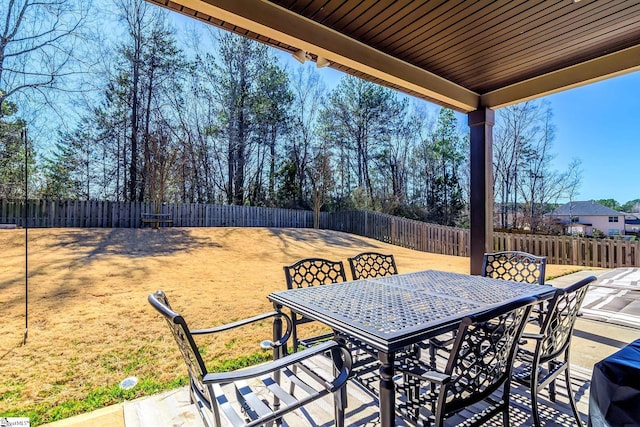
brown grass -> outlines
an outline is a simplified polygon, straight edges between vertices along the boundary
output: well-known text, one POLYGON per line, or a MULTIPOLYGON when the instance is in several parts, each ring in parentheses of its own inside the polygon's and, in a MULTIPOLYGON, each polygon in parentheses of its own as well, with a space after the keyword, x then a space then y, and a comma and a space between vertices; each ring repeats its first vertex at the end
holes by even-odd
MULTIPOLYGON (((282 266, 305 257, 315 256, 342 260, 363 250, 375 250, 394 254, 401 272, 431 269, 468 273, 469 259, 418 252, 339 232, 311 230, 248 228, 167 228, 159 229, 29 229, 29 331, 27 344, 21 346, 25 322, 24 255, 24 230, 0 230, 0 245, 3 255, 0 267, 0 305, 2 312, 0 327, 0 413, 41 404, 53 406, 70 399, 84 399, 91 390, 117 384, 125 377, 154 378, 164 383, 187 374, 163 321, 147 302, 147 295, 160 288, 166 292, 176 310, 181 312, 193 328, 208 327, 271 310, 267 294, 285 288, 282 266)), ((204 344, 208 360, 226 359, 257 352, 261 339, 270 338, 270 323, 265 321, 261 326, 226 336, 226 343, 211 341, 204 344)), ((558 276, 577 268, 570 266, 548 266, 547 275, 558 276)))

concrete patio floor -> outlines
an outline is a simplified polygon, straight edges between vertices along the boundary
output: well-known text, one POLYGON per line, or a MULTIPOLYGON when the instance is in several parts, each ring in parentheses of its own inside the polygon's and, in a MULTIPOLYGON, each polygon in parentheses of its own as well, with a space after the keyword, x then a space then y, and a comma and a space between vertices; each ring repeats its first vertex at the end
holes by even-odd
MULTIPOLYGON (((625 297, 624 293, 611 294, 597 284, 602 282, 604 288, 612 288, 612 278, 624 276, 617 270, 580 271, 548 282, 557 286, 565 286, 591 274, 599 275, 600 281, 590 288, 585 304, 584 316, 577 320, 571 349, 573 384, 573 389, 583 421, 587 421, 589 391, 591 372, 594 364, 640 337, 640 330, 625 325, 640 325, 640 310, 635 311, 635 300, 628 304, 632 309, 627 311, 623 317, 617 316, 611 311, 622 304, 615 302, 615 297, 625 297)), ((126 402, 96 411, 49 424, 48 427, 102 426, 107 427, 185 426, 198 427, 204 426, 194 406, 190 405, 187 389, 182 388, 156 395, 126 402)), ((378 426, 377 401, 358 384, 353 381, 348 385, 348 403, 346 426, 378 426)), ((552 405, 543 393, 541 400, 543 421, 545 426, 571 426, 576 424, 567 400, 567 393, 562 381, 558 381, 558 402, 552 405)), ((331 400, 298 411, 285 419, 292 427, 303 423, 318 426, 328 426, 333 424, 331 400)), ((512 391, 511 412, 511 424, 515 426, 532 425, 529 406, 529 391, 514 386, 512 391)), ((621 285, 636 294, 637 283, 625 283, 621 285)), ((399 417, 396 425, 406 425, 399 417)), ((501 425, 501 420, 496 418, 495 425, 501 425)))
MULTIPOLYGON (((200 418, 194 406, 190 404, 187 387, 183 387, 153 396, 139 399, 47 425, 58 427, 93 426, 118 427, 124 426, 129 427, 201 427, 205 425, 200 418)), ((348 405, 345 424, 351 426, 378 427, 379 423, 377 400, 354 381, 348 383, 348 405)), ((541 405, 541 416, 545 426, 574 426, 575 421, 567 400, 567 393, 563 382, 559 380, 557 402, 553 405, 543 397, 540 401, 541 405)), ((285 423, 290 426, 304 425, 319 426, 333 426, 332 400, 328 398, 286 416, 285 423)), ((514 387, 511 394, 511 406, 510 410, 511 426, 533 425, 530 409, 530 394, 523 388, 514 387)), ((588 407, 590 371, 574 366, 572 375, 573 379, 573 386, 582 420, 586 423, 588 407)), ((396 426, 410 426, 400 418, 396 418, 396 426)), ((502 425, 501 419, 498 417, 487 425, 502 425)))

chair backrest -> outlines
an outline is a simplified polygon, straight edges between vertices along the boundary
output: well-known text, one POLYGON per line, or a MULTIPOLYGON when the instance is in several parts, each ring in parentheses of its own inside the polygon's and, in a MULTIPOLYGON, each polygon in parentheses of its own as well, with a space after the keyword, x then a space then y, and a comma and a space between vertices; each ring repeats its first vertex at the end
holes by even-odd
POLYGON ((547 257, 539 257, 525 252, 513 251, 505 251, 507 252, 485 253, 483 260, 482 276, 526 283, 537 284, 544 284, 547 257))
POLYGON ((164 316, 187 366, 189 377, 194 381, 198 381, 194 384, 202 396, 205 400, 207 395, 204 385, 199 380, 207 374, 207 370, 199 351, 186 322, 182 316, 172 310, 168 300, 163 291, 157 291, 149 295, 148 300, 155 309, 164 316))
POLYGON ((386 276, 398 274, 398 272, 393 255, 389 255, 373 252, 364 252, 348 259, 349 264, 353 279, 356 280, 386 276))
POLYGON ((299 261, 291 265, 284 267, 285 276, 288 289, 299 288, 342 282, 346 281, 346 277, 342 261, 334 261, 318 258, 307 258, 299 261))
POLYGON ((566 350, 570 343, 576 319, 588 289, 589 284, 597 280, 595 276, 589 276, 566 288, 556 290, 554 295, 547 305, 540 331, 543 338, 538 344, 539 350, 540 363, 554 359, 566 350))
MULTIPOLYGON (((510 379, 516 347, 533 304, 537 302, 537 298, 527 297, 499 307, 477 316, 464 318, 458 329, 445 371, 451 377, 450 381, 444 384, 438 400, 439 413, 444 416, 454 413, 473 404, 484 400, 510 379)), ((504 392, 508 394, 508 388, 504 392)))
POLYGON ((270 347, 280 347, 288 338, 292 328, 292 321, 282 313, 270 312, 208 329, 190 330, 182 317, 172 310, 165 294, 159 290, 148 296, 149 303, 164 316, 175 339, 187 365, 190 379, 190 396, 207 427, 227 425, 242 426, 272 425, 286 414, 331 393, 339 393, 334 400, 335 406, 335 425, 343 425, 344 411, 342 395, 347 381, 351 375, 352 359, 350 351, 344 344, 329 340, 293 355, 286 355, 270 362, 231 372, 208 373, 192 336, 222 332, 261 321, 268 318, 281 316, 287 321, 287 332, 276 342, 269 342, 270 347), (333 363, 333 377, 327 370, 321 374, 301 363, 316 356, 323 359, 329 354, 333 363), (283 374, 289 378, 289 385, 296 384, 301 392, 292 395, 294 389, 291 385, 289 393, 279 384, 283 374), (301 367, 304 374, 304 380, 296 376, 297 367, 301 367), (229 422, 222 424, 221 415, 229 422))

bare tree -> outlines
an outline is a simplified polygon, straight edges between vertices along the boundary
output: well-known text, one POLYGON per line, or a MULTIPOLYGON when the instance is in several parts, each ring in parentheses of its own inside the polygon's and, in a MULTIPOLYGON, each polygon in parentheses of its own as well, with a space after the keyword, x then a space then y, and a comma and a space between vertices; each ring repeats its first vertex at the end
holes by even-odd
MULTIPOLYGON (((51 90, 69 90, 61 81, 75 73, 73 65, 76 61, 74 54, 77 42, 80 37, 80 28, 86 19, 90 2, 71 0, 3 0, 0 9, 0 106, 7 99, 22 95, 30 99, 37 97, 51 105, 50 98, 51 90)), ((5 114, 0 110, 0 119, 5 114)))
POLYGON ((532 138, 531 134, 535 129, 537 125, 538 104, 534 101, 529 101, 499 110, 494 135, 494 192, 496 196, 496 201, 500 203, 501 226, 506 229, 509 225, 509 207, 511 203, 512 227, 516 227, 518 197, 518 179, 522 177, 522 168, 525 163, 524 158, 532 138))
POLYGON ((303 199, 303 190, 306 184, 307 174, 306 170, 309 160, 311 146, 316 143, 318 136, 318 129, 317 125, 321 108, 325 99, 326 88, 315 68, 302 66, 294 71, 290 79, 290 84, 293 96, 292 120, 293 124, 290 134, 290 140, 286 147, 286 168, 291 171, 289 182, 283 183, 283 188, 288 190, 281 192, 285 198, 295 199, 298 206, 302 205, 303 199))
POLYGON ((565 172, 554 170, 551 163, 554 157, 552 150, 555 133, 552 110, 547 102, 529 101, 500 110, 496 126, 494 150, 494 189, 496 200, 500 205, 497 211, 501 213, 501 225, 504 229, 509 226, 516 228, 528 225, 533 232, 542 225, 542 216, 548 210, 551 204, 566 196, 570 192, 575 192, 580 183, 579 162, 573 162, 565 172))
POLYGON ((325 147, 320 147, 314 155, 311 164, 306 168, 311 186, 311 195, 314 213, 314 228, 319 228, 320 220, 320 212, 326 201, 330 192, 333 188, 333 169, 331 165, 331 152, 325 147))
POLYGON ((149 150, 150 154, 148 170, 149 192, 150 199, 156 202, 156 209, 158 214, 162 202, 167 200, 167 187, 171 181, 171 172, 176 162, 179 151, 172 142, 168 132, 162 133, 159 131, 149 138, 149 150))
POLYGON ((288 76, 284 70, 274 63, 265 65, 257 79, 256 95, 254 97, 253 108, 256 121, 256 133, 254 137, 257 143, 256 149, 258 157, 254 177, 253 184, 251 185, 250 204, 262 203, 266 201, 270 204, 274 204, 276 197, 275 186, 276 176, 277 146, 280 139, 288 130, 288 113, 292 100, 292 94, 288 86, 288 76), (267 174, 266 192, 263 175, 267 174))
POLYGON ((132 43, 131 47, 125 51, 125 55, 130 62, 131 68, 131 82, 129 106, 130 112, 130 122, 131 126, 129 139, 131 152, 131 157, 129 165, 129 200, 136 200, 138 197, 138 189, 139 185, 138 172, 138 149, 140 120, 139 117, 141 107, 140 100, 140 72, 143 64, 142 60, 143 52, 143 42, 144 34, 149 23, 146 17, 150 6, 140 0, 118 0, 118 5, 122 11, 122 18, 127 21, 129 34, 132 43))
POLYGON ((542 174, 546 169, 550 160, 551 153, 548 149, 553 139, 553 130, 548 122, 550 107, 537 101, 528 101, 523 103, 503 108, 498 112, 494 136, 494 189, 496 200, 500 205, 501 225, 504 229, 508 227, 517 228, 518 224, 519 200, 518 196, 522 194, 522 187, 524 180, 533 180, 536 184, 543 179, 542 174), (530 166, 533 161, 540 166, 532 170, 530 166), (542 145, 543 150, 539 153, 537 145, 542 145))
MULTIPOLYGON (((349 169, 353 167, 357 178, 357 185, 363 193, 365 207, 372 207, 375 201, 374 196, 374 177, 372 173, 373 159, 393 131, 391 127, 394 117, 404 113, 403 104, 399 102, 395 93, 391 90, 375 84, 350 76, 345 76, 331 94, 330 99, 322 114, 323 128, 327 138, 341 148, 340 163, 348 163, 349 169)), ((349 187, 352 183, 346 182, 349 187)))
POLYGON ((579 196, 579 190, 581 183, 582 179, 582 175, 581 160, 574 158, 569 165, 567 171, 565 175, 564 186, 564 191, 563 196, 567 198, 572 202, 578 194, 579 196))
POLYGON ((538 117, 536 127, 537 131, 531 132, 531 139, 523 151, 522 156, 524 161, 520 175, 520 182, 516 183, 521 195, 524 204, 523 215, 531 230, 537 230, 541 224, 542 216, 541 210, 545 210, 545 205, 559 197, 563 190, 562 175, 551 169, 550 163, 553 158, 551 151, 553 141, 555 137, 555 128, 552 122, 552 111, 546 107, 538 117))
POLYGON ((252 160, 257 122, 254 106, 259 95, 257 91, 259 79, 266 67, 272 60, 269 56, 267 47, 246 38, 229 33, 219 33, 217 39, 218 51, 216 56, 207 55, 204 59, 210 63, 205 65, 205 74, 209 80, 216 103, 210 126, 211 134, 216 134, 220 143, 226 145, 226 181, 224 190, 228 204, 242 205, 247 195, 247 178, 252 160))
POLYGON ((421 121, 420 117, 409 109, 407 100, 402 100, 400 109, 406 113, 392 118, 392 126, 395 130, 383 144, 381 151, 375 159, 380 175, 387 184, 382 197, 388 202, 387 210, 393 211, 394 207, 406 203, 408 196, 408 182, 409 168, 408 163, 411 151, 418 137, 421 121))
POLYGON ((114 65, 111 79, 105 92, 107 107, 115 113, 116 122, 109 120, 108 125, 126 126, 123 132, 123 154, 128 156, 127 160, 122 162, 128 168, 127 196, 129 200, 148 200, 152 185, 158 187, 152 180, 158 177, 154 170, 153 162, 156 157, 153 146, 158 143, 170 143, 170 137, 176 134, 171 130, 177 120, 167 99, 175 92, 182 92, 182 78, 187 66, 181 51, 177 48, 174 33, 167 21, 167 13, 142 0, 115 0, 127 35, 117 45, 115 50, 118 54, 118 60, 114 65))

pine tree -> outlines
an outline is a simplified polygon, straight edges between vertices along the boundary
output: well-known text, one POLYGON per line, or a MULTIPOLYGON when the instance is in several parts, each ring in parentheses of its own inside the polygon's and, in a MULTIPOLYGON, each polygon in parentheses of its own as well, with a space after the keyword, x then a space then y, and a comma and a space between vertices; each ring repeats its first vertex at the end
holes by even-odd
POLYGON ((460 182, 460 166, 464 158, 461 148, 461 140, 457 128, 454 111, 442 108, 440 112, 434 133, 431 137, 430 151, 431 163, 431 169, 428 173, 427 203, 430 220, 440 224, 452 226, 456 224, 464 207, 460 182))
POLYGON ((16 199, 24 197, 25 185, 25 154, 28 155, 27 166, 29 176, 32 176, 35 168, 35 155, 31 141, 27 141, 27 151, 26 153, 23 138, 26 127, 26 123, 19 119, 12 120, 17 112, 17 106, 6 99, 0 106, 2 113, 0 116, 0 198, 9 199, 16 199))

